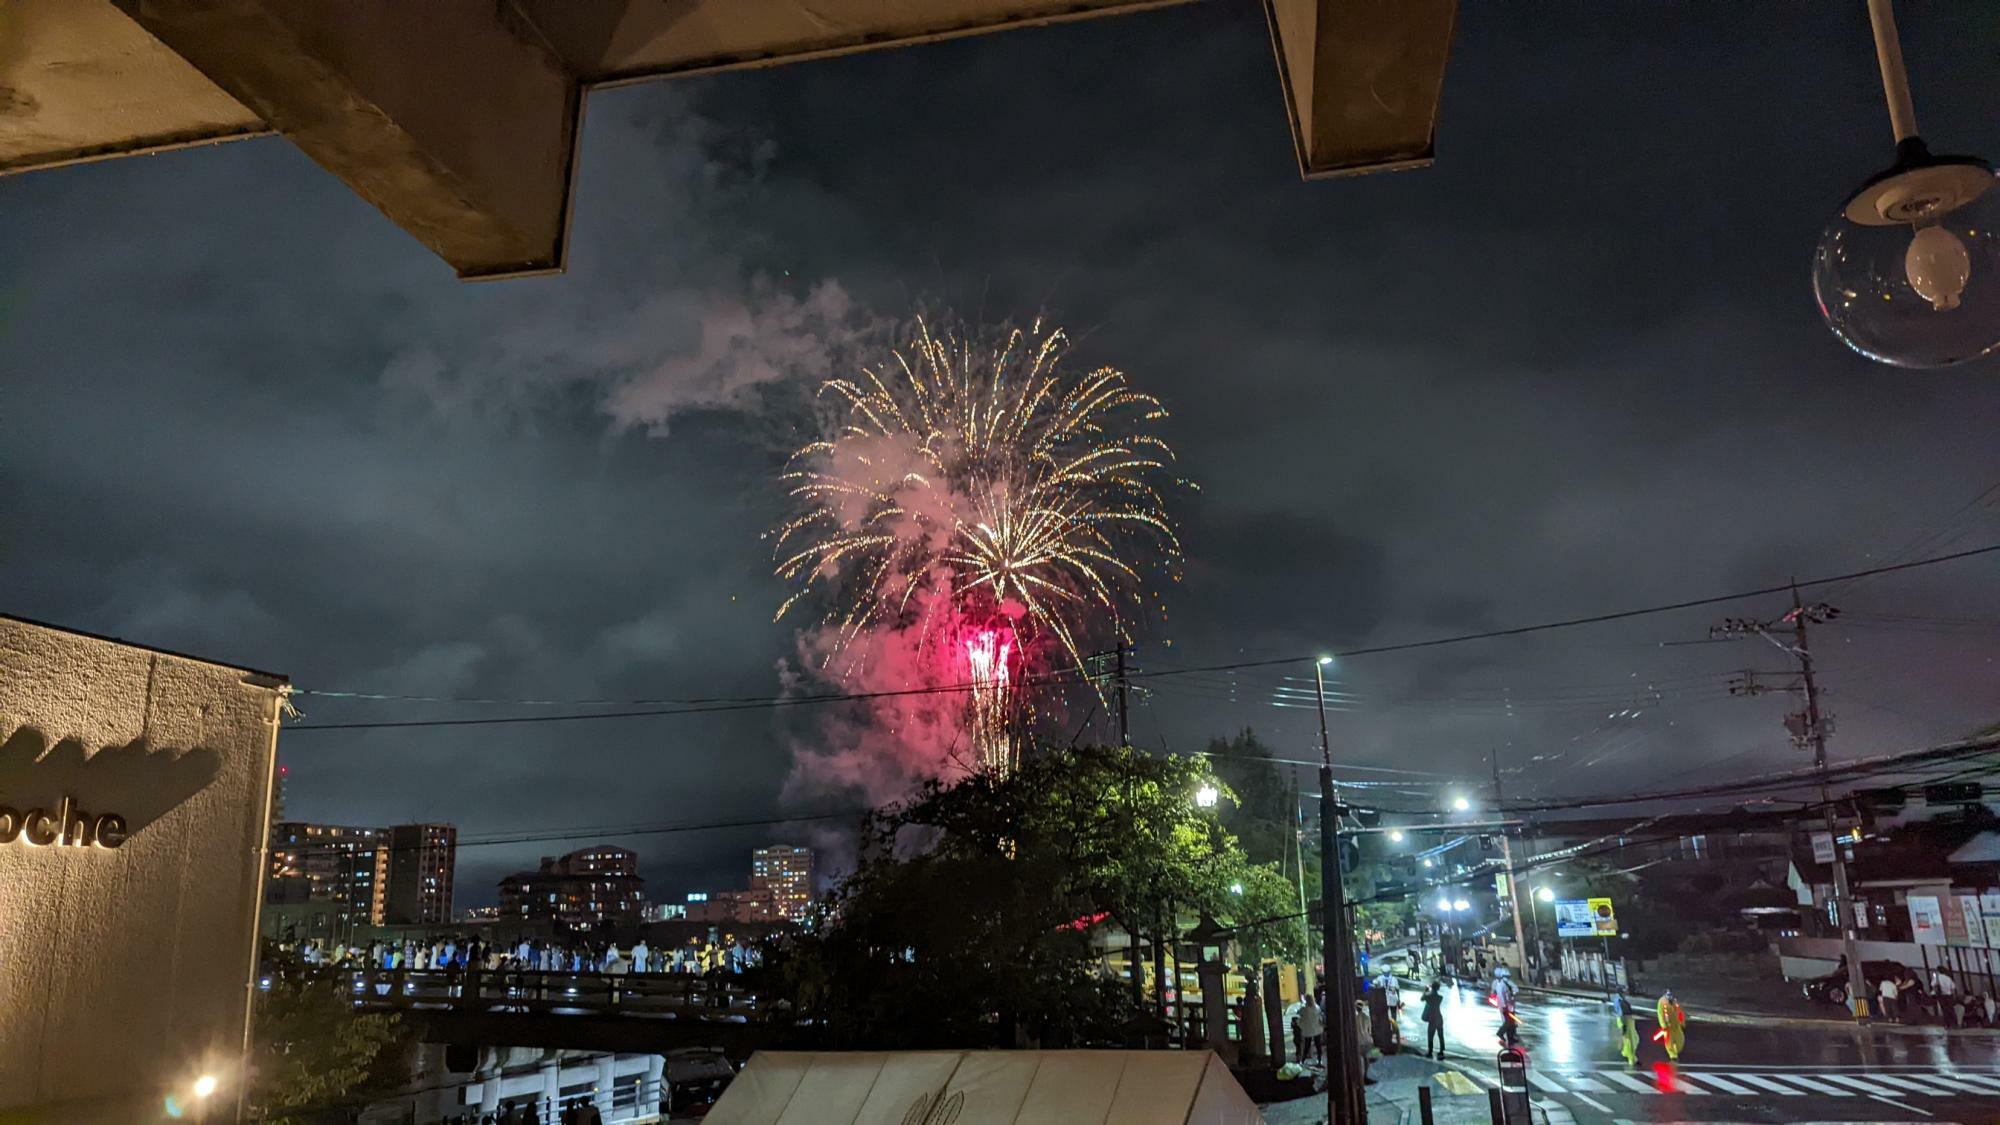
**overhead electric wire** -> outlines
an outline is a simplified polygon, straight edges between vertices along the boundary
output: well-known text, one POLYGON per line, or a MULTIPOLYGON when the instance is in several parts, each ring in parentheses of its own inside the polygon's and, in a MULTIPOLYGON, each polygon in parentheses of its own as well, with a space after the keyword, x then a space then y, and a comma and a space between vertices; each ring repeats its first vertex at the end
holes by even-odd
POLYGON ((1786 789, 1827 782, 1842 782, 1903 772, 1914 772, 1917 766, 1936 761, 1957 761, 2000 749, 2000 734, 1991 734, 1909 751, 1837 763, 1762 774, 1720 783, 1627 795, 1606 795, 1536 802, 1501 802, 1496 811, 1520 813, 1632 804, 1656 800, 1676 800, 1786 789))
MULTIPOLYGON (((1970 528, 1965 519, 1981 508, 1990 507, 2000 502, 2000 481, 1996 481, 1948 515, 1942 523, 1932 531, 1920 534, 1888 557, 1891 564, 1919 553, 1945 546, 1963 537, 1970 528)), ((1872 575, 1864 574, 1847 581, 1853 585, 1872 575)))
MULTIPOLYGON (((1731 593, 1520 626, 1411 641, 1359 647, 1332 653, 1340 659, 1419 650, 1625 620, 1845 582, 1860 578, 1915 569, 2000 552, 2000 543, 1944 555, 1731 593)), ((660 709, 542 715, 297 724, 289 729, 295 732, 521 724, 643 718, 781 708, 968 691, 976 685, 965 683, 873 692, 760 698, 718 697, 660 709)), ((1128 674, 1128 679, 1152 679, 1203 673, 1304 664, 1318 658, 1314 654, 1169 669, 1140 670, 1128 674)), ((1068 672, 1024 679, 1023 685, 1083 682, 1068 672)))

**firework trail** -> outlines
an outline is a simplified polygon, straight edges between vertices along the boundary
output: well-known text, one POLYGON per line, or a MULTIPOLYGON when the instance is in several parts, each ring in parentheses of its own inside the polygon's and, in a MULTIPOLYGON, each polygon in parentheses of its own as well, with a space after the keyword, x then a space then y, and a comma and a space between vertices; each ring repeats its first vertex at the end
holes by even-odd
POLYGON ((1167 415, 1158 400, 1133 388, 1123 371, 1103 366, 1075 376, 1064 366, 1067 335, 1042 324, 981 337, 937 330, 920 318, 906 342, 882 363, 823 385, 820 396, 835 409, 831 436, 796 451, 783 474, 798 513, 774 530, 776 573, 794 587, 777 616, 807 600, 824 601, 822 671, 844 680, 867 664, 871 639, 895 632, 942 683, 972 684, 971 719, 975 746, 984 764, 1004 768, 1010 708, 1033 659, 1054 659, 1082 671, 1086 644, 1112 636, 1127 640, 1132 619, 1150 596, 1147 577, 1177 577, 1181 548, 1158 489, 1172 462, 1171 449, 1148 428, 1167 415))

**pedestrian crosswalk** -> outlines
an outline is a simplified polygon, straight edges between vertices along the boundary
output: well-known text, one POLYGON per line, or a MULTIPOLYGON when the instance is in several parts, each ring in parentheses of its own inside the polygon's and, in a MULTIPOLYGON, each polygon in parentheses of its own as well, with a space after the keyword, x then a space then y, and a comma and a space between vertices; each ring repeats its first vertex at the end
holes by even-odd
POLYGON ((1652 1068, 1575 1070, 1556 1068, 1530 1070, 1530 1082, 1537 1091, 1552 1094, 1647 1096, 1731 1097, 1763 1100, 1778 1097, 1867 1097, 1898 1100, 1917 1097, 1963 1098, 1969 1096, 2000 1098, 2000 1072, 1927 1069, 1837 1071, 1833 1069, 1734 1069, 1664 1065, 1652 1068))

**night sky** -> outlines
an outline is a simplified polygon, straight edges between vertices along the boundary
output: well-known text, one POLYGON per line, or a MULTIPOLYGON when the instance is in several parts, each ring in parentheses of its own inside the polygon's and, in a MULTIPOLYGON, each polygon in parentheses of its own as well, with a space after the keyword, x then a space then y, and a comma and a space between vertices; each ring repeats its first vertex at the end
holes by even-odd
MULTIPOLYGON (((1862 5, 1462 5, 1432 170, 1302 184, 1258 6, 1233 2, 592 94, 567 276, 464 286, 432 255, 280 139, 267 139, 0 180, 0 609, 287 674, 302 688, 463 698, 576 700, 775 695, 795 644, 761 534, 785 505, 772 472, 801 437, 806 391, 919 304, 992 320, 1049 310, 1078 336, 1078 361, 1121 365, 1175 412, 1167 431, 1200 494, 1180 500, 1188 571, 1137 654, 1152 669, 1315 653, 1679 600, 2000 541, 2000 499, 1966 507, 2000 478, 2000 371, 1992 361, 1938 374, 1879 368, 1847 352, 1818 321, 1807 272, 1819 225, 1892 148, 1862 5)), ((1514 792, 1602 793, 1803 763, 1779 725, 1786 697, 1730 698, 1729 672, 1784 663, 1762 642, 1698 643, 1724 614, 1777 615, 1773 599, 1553 634, 1342 662, 1334 740, 1343 761, 1480 779, 1497 747, 1514 792)), ((713 717, 283 735, 290 817, 345 822, 452 821, 465 835, 766 816, 853 801, 784 787, 814 715, 752 710, 713 717)), ((1836 757, 1911 748, 2000 720, 2000 589, 1990 557, 1820 592, 1852 616, 1821 634, 1836 757)), ((1936 150, 2000 155, 1996 12, 1966 3, 1903 13, 1920 123, 1936 150)), ((1133 714, 1134 742, 1183 752, 1249 724, 1284 756, 1314 756, 1313 712, 1269 703, 1312 672, 1301 665, 1150 682, 1133 714)), ((810 836, 785 825, 635 839, 654 896, 744 884, 750 846, 810 836)), ((352 701, 301 695, 304 723, 545 713, 577 708, 352 701)), ((490 902, 498 875, 585 839, 462 849, 460 904, 490 902)))

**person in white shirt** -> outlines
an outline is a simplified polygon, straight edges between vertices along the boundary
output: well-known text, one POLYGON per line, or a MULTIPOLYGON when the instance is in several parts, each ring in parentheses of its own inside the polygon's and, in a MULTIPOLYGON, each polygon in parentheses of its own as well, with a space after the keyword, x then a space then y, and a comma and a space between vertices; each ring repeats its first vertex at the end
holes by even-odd
POLYGON ((1400 1020, 1400 1012, 1403 1002, 1403 997, 1400 982, 1393 973, 1385 971, 1380 978, 1379 985, 1382 989, 1387 1010, 1388 1034, 1392 1042, 1399 1047, 1401 1043, 1400 1020))
POLYGON ((1933 988, 1938 1009, 1938 1018, 1940 1023, 1944 1022, 1948 1014, 1954 1016, 1958 1025, 1963 1026, 1963 1006, 1956 994, 1957 988, 1955 980, 1948 971, 1940 969, 1934 972, 1933 988))
POLYGON ((1301 1061, 1317 1057, 1325 1061, 1324 1035, 1325 1031, 1324 1013, 1313 996, 1308 996, 1301 1007, 1298 1017, 1300 1032, 1304 1044, 1301 1054, 1301 1061))

